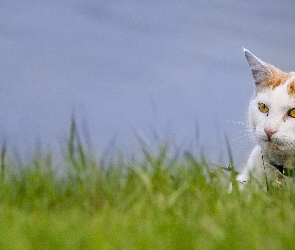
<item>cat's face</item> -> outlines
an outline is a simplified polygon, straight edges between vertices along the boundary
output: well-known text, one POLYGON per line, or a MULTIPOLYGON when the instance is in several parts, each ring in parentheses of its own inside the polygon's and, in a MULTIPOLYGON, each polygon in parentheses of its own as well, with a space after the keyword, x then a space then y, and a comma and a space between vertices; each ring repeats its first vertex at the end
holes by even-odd
POLYGON ((265 63, 246 50, 245 49, 245 54, 250 67, 255 81, 255 91, 253 99, 250 101, 249 110, 249 124, 257 142, 264 150, 271 150, 280 153, 288 153, 295 154, 295 72, 285 73, 268 64, 265 63))

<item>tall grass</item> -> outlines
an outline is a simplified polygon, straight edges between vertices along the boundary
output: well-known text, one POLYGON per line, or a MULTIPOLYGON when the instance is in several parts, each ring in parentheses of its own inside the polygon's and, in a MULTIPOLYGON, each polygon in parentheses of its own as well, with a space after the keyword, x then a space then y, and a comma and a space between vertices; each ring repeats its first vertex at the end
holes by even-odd
POLYGON ((6 157, 6 148, 2 148, 1 159, 0 202, 0 249, 294 249, 295 215, 294 184, 292 180, 270 185, 268 193, 262 188, 257 188, 256 183, 249 183, 242 192, 235 188, 229 193, 229 186, 232 182, 236 188, 235 178, 236 172, 231 165, 228 172, 221 167, 212 169, 203 161, 199 161, 190 154, 185 154, 181 159, 169 156, 169 147, 163 145, 156 153, 143 147, 145 161, 127 161, 122 158, 112 160, 107 165, 102 161, 98 161, 84 148, 77 132, 75 121, 73 122, 63 163, 55 163, 51 154, 40 154, 24 165, 6 157))

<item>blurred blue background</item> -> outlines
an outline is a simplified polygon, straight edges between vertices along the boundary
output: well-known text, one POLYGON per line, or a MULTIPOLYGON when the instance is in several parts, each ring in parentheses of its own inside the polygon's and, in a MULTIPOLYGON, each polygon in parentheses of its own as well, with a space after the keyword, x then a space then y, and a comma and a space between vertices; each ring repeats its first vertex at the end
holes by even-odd
POLYGON ((247 105, 253 91, 251 74, 243 55, 242 47, 246 47, 259 57, 286 71, 295 70, 295 1, 261 1, 175 0, 148 1, 140 0, 0 0, 0 116, 0 139, 16 151, 26 153, 34 151, 37 141, 41 141, 44 148, 54 151, 66 142, 73 112, 82 128, 86 127, 92 141, 95 153, 100 156, 112 141, 117 149, 127 153, 135 153, 140 149, 135 134, 139 134, 146 142, 152 144, 158 140, 168 141, 180 148, 190 150, 196 154, 203 152, 211 162, 227 164, 228 160, 224 139, 225 134, 229 138, 237 164, 241 164, 247 157, 252 146, 246 124, 247 105))

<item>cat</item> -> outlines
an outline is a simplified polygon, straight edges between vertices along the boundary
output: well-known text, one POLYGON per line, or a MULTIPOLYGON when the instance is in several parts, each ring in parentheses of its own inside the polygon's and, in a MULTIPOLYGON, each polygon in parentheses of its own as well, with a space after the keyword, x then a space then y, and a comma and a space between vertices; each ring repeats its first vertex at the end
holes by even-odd
POLYGON ((271 65, 263 61, 257 57, 248 50, 244 49, 245 56, 251 70, 254 81, 254 94, 249 104, 249 127, 257 144, 252 151, 242 172, 238 175, 237 180, 241 183, 246 183, 251 176, 256 179, 272 181, 282 177, 293 176, 295 164, 295 72, 286 73, 271 65))

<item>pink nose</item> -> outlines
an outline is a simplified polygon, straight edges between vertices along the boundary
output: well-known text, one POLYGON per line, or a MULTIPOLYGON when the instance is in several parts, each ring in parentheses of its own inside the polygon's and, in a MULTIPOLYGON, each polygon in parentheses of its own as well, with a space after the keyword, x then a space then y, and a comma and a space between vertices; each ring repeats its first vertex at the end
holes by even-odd
POLYGON ((265 127, 267 128, 264 128, 264 130, 269 140, 271 137, 273 137, 271 136, 277 132, 277 130, 275 129, 269 128, 265 127))

